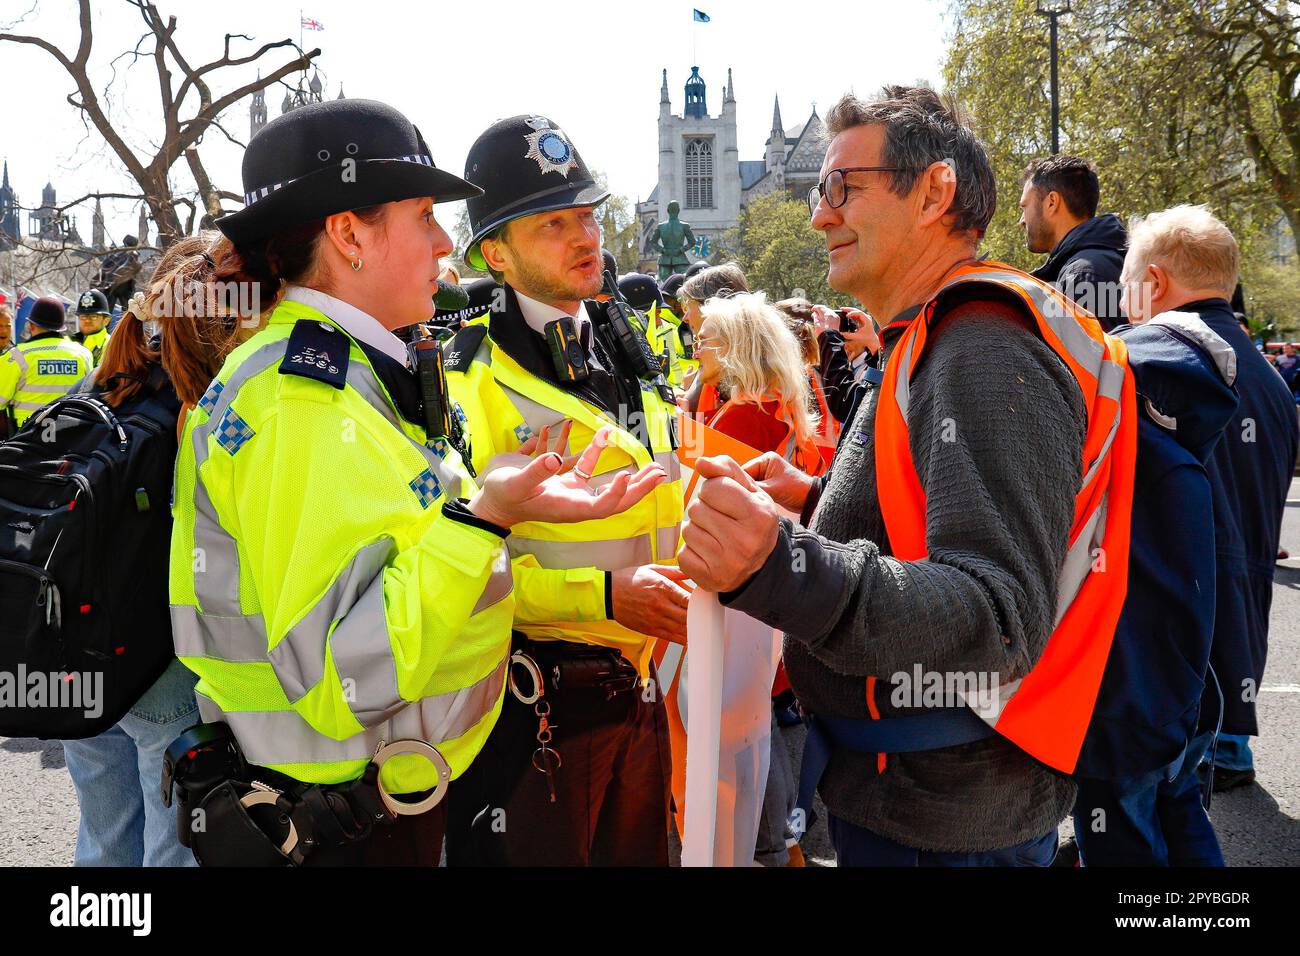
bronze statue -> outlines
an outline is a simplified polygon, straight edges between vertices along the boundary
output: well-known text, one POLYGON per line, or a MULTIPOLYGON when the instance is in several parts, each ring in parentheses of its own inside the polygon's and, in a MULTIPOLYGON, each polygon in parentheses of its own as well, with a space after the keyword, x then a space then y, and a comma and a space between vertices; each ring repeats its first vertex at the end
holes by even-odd
POLYGON ((668 203, 668 221, 657 223, 649 238, 650 249, 658 254, 659 279, 663 280, 677 272, 684 272, 689 263, 685 252, 694 246, 696 241, 689 224, 678 220, 680 204, 674 199, 668 203))

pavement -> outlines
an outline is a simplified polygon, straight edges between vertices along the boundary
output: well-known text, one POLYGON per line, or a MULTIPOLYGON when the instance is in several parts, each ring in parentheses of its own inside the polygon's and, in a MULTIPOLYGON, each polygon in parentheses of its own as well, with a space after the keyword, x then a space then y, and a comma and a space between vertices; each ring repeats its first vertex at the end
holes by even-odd
MULTIPOLYGON (((1229 866, 1300 866, 1300 479, 1292 483, 1282 529, 1281 546, 1297 557, 1278 562, 1271 616, 1269 661, 1258 702, 1261 737, 1253 739, 1257 784, 1214 795, 1210 813, 1229 866)), ((59 742, 0 738, 0 865, 65 866, 72 864, 79 808, 59 742)), ((818 821, 802 843, 810 866, 834 866, 834 857, 825 828, 825 810, 817 804, 818 821)), ((797 762, 802 742, 802 728, 790 728, 782 733, 797 762)), ((1068 821, 1061 828, 1063 837, 1071 833, 1068 821)))

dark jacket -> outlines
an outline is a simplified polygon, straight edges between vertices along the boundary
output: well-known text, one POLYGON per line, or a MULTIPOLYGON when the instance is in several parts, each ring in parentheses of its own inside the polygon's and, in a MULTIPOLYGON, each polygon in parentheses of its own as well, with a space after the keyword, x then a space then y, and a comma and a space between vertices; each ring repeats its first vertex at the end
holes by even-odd
POLYGON ((818 334, 819 363, 818 370, 828 409, 837 422, 842 423, 848 420, 856 403, 855 392, 857 385, 853 377, 851 365, 845 350, 843 336, 839 331, 828 329, 818 334))
POLYGON ((1119 282, 1127 246, 1126 229, 1117 214, 1104 214, 1081 223, 1063 237, 1040 268, 1031 272, 1035 277, 1054 284, 1058 289, 1095 315, 1107 331, 1124 321, 1119 306, 1121 288, 1119 282))
POLYGON ((1212 492, 1205 465, 1236 410, 1236 357, 1232 347, 1193 315, 1178 312, 1164 314, 1141 326, 1118 326, 1114 332, 1125 340, 1139 400, 1139 426, 1127 594, 1076 771, 1081 776, 1105 779, 1131 778, 1180 765, 1184 749, 1196 730, 1214 629, 1216 571, 1212 492))
MULTIPOLYGON (((1258 733, 1254 702, 1263 678, 1267 650, 1269 615, 1281 523, 1300 440, 1295 401, 1285 383, 1241 329, 1226 299, 1209 299, 1181 306, 1179 311, 1197 313, 1207 325, 1234 348, 1238 362, 1239 408, 1207 465, 1214 496, 1217 569, 1216 625, 1210 661, 1224 695, 1223 733, 1253 735, 1258 733)), ((1202 711, 1202 724, 1213 727, 1218 708, 1218 694, 1210 681, 1202 711)))
MULTIPOLYGON (((926 560, 902 561, 892 557, 876 486, 874 428, 878 389, 869 387, 843 437, 808 528, 783 519, 775 550, 753 578, 722 601, 786 632, 784 651, 788 676, 800 701, 813 713, 867 720, 866 677, 877 676, 875 702, 881 716, 894 715, 891 679, 921 665, 926 671, 993 674, 1004 680, 1023 675, 1040 657, 1052 630, 1059 573, 1067 548, 1086 427, 1083 399, 1072 373, 1039 336, 1003 313, 974 302, 934 323, 925 354, 912 379, 908 425, 917 472, 928 493, 926 560), (955 441, 936 439, 949 431, 955 441)), ((970 852, 1009 847, 1054 830, 1073 805, 1077 788, 1071 779, 1046 767, 1003 738, 995 736, 943 750, 889 755, 882 773, 875 756, 835 747, 818 790, 831 814, 909 846, 935 851, 970 852)), ((914 308, 883 329, 883 350, 888 357, 914 308)))

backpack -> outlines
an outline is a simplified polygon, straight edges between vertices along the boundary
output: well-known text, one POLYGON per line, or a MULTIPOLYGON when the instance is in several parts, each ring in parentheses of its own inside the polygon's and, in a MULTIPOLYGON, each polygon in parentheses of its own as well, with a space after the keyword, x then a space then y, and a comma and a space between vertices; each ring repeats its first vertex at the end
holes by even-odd
POLYGON ((15 435, 0 446, 0 736, 78 739, 97 735, 118 722, 160 676, 174 657, 169 616, 168 573, 171 526, 170 500, 177 446, 176 427, 181 404, 159 367, 143 389, 115 410, 98 398, 95 388, 70 393, 31 417, 15 435))
POLYGON ((1186 746, 1196 731, 1215 623, 1216 567, 1212 492, 1205 464, 1237 408, 1235 358, 1230 347, 1193 313, 1167 312, 1140 326, 1120 326, 1110 333, 1124 339, 1137 391, 1140 414, 1127 592, 1088 730, 1076 765, 1076 776, 1100 779, 1130 779, 1163 769, 1170 780, 1181 765, 1186 746))

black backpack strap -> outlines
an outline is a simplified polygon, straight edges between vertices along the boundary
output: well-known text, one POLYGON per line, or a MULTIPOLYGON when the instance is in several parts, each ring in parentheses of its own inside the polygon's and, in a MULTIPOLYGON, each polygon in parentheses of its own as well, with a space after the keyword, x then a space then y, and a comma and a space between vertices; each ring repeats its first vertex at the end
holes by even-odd
POLYGON ((345 387, 349 359, 350 339, 346 334, 328 323, 307 319, 303 319, 296 322, 288 340, 286 352, 278 370, 282 374, 294 375, 318 380, 341 390, 345 387))

